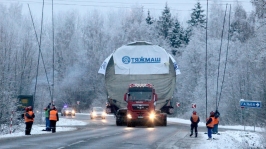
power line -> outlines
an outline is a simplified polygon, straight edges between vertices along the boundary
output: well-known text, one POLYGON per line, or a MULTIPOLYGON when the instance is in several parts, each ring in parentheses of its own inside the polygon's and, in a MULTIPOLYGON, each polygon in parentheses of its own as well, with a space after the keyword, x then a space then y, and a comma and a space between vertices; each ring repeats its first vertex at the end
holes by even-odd
MULTIPOLYGON (((160 5, 163 3, 149 2, 144 3, 146 2, 139 3, 137 2, 113 2, 115 1, 109 2, 93 1, 79 0, 75 1, 71 0, 54 0, 54 1, 59 3, 63 2, 72 3, 90 3, 107 4, 131 4, 129 5, 138 4, 147 4, 145 5, 149 4, 152 5, 157 4, 155 5, 160 5)), ((33 0, 19 0, 21 1, 15 0, 8 0, 10 2, 10 1, 13 2, 29 2, 40 3, 42 2, 38 2, 33 0)), ((170 3, 171 5, 174 4, 196 4, 196 2, 173 2, 175 3, 170 3)), ((237 1, 231 0, 233 1, 230 0, 226 1, 219 1, 218 5, 222 3, 228 3, 230 2, 234 3, 237 1)), ((238 1, 236 2, 251 3, 248 1, 238 1)), ((202 5, 207 5, 204 3, 202 3, 202 5)), ((52 2, 48 2, 46 3, 50 3, 52 2)), ((4 0, 4 1, 8 1, 6 0, 4 0)), ((226 4, 222 4, 224 5, 226 4)))
MULTIPOLYGON (((55 3, 52 5, 60 5, 71 6, 83 6, 87 7, 85 6, 90 7, 102 7, 107 8, 105 7, 114 8, 126 8, 128 9, 133 7, 127 6, 114 6, 100 5, 84 4, 78 4, 62 3, 55 3)), ((40 4, 40 2, 28 1, 20 1, 20 3, 31 3, 40 4)), ((163 10, 165 9, 150 8, 144 8, 142 9, 157 10, 163 10)), ((192 9, 190 10, 183 10, 171 9, 171 11, 192 11, 192 9)), ((51 5, 53 4, 49 3, 49 2, 44 5, 51 5)), ((11 3, 9 2, 4 2, 7 3, 11 3)), ((11 1, 13 0, 9 0, 11 1)))

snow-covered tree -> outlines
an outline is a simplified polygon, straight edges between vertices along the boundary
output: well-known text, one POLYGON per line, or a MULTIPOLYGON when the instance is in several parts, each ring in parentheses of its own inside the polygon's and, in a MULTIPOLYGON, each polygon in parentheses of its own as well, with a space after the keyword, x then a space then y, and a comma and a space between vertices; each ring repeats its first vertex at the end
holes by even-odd
POLYGON ((184 32, 183 27, 182 27, 177 19, 175 19, 173 28, 169 36, 169 38, 171 46, 171 47, 175 48, 172 50, 172 54, 175 55, 176 55, 177 50, 175 49, 182 47, 184 44, 185 43, 184 38, 184 32))
POLYGON ((234 9, 234 17, 231 24, 230 31, 230 35, 232 40, 241 40, 239 41, 244 42, 254 34, 254 27, 248 21, 248 19, 247 14, 242 5, 238 4, 234 9))
POLYGON ((154 23, 154 21, 152 17, 150 15, 150 11, 148 9, 148 13, 146 19, 146 23, 150 25, 154 23))
POLYGON ((174 24, 173 21, 173 17, 172 19, 170 9, 167 4, 166 2, 166 4, 161 16, 160 15, 158 22, 157 20, 157 25, 159 36, 163 37, 165 39, 169 38, 169 36, 171 29, 174 24))
POLYGON ((196 7, 192 9, 191 17, 190 20, 187 21, 188 25, 191 27, 201 27, 205 28, 206 26, 206 15, 204 14, 204 10, 203 10, 201 5, 200 2, 196 2, 198 3, 194 6, 196 7))
MULTIPOLYGON (((208 36, 209 38, 213 38, 220 39, 223 27, 223 22, 225 14, 225 9, 221 6, 225 6, 223 5, 222 5, 216 0, 214 0, 210 8, 210 12, 211 12, 209 16, 208 23, 208 36)), ((228 22, 224 27, 224 35, 227 35, 228 26, 228 22)), ((229 12, 227 8, 227 11, 226 20, 228 20, 229 12)))

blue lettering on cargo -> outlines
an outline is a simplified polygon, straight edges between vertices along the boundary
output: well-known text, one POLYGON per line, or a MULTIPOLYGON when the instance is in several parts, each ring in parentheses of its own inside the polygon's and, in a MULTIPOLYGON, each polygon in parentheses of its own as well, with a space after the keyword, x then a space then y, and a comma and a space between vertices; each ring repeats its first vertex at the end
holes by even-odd
POLYGON ((129 64, 130 63, 134 64, 149 63, 161 63, 161 58, 156 57, 158 58, 145 57, 135 58, 131 58, 127 56, 125 56, 122 58, 122 62, 125 64, 129 64))

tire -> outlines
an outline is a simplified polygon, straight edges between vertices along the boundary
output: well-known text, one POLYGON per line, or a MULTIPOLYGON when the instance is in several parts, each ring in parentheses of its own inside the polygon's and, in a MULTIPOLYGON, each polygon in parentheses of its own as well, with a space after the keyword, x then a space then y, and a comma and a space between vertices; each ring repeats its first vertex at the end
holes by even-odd
POLYGON ((127 127, 132 127, 132 123, 131 122, 127 122, 127 127))
POLYGON ((154 127, 154 122, 149 122, 147 126, 150 127, 154 127))
POLYGON ((167 116, 164 120, 163 126, 167 126, 167 116))

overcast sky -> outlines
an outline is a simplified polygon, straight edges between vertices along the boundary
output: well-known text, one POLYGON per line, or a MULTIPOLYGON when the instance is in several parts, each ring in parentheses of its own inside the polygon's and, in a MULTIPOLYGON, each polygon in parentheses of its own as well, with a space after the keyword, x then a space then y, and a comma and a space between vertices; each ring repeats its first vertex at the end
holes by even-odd
MULTIPOLYGON (((170 8, 172 15, 178 14, 179 18, 187 20, 192 9, 197 1, 201 1, 200 2, 205 10, 207 5, 207 0, 53 0, 54 5, 54 12, 66 11, 71 10, 78 10, 81 14, 91 10, 97 9, 103 12, 107 12, 111 10, 125 10, 136 4, 144 7, 144 12, 150 10, 151 15, 156 17, 156 16, 160 15, 165 6, 166 1, 170 8)), ((43 0, 0 0, 0 3, 8 4, 16 2, 23 3, 24 10, 25 14, 29 12, 27 5, 28 3, 33 13, 36 17, 41 16, 41 12, 42 8, 43 0)), ((51 16, 52 0, 44 0, 44 14, 47 16, 51 16)), ((242 4, 248 13, 252 10, 252 6, 249 0, 238 0, 242 4)), ((226 4, 235 4, 236 0, 218 0, 223 5, 224 9, 226 4)), ((215 0, 209 0, 209 5, 215 0)))

